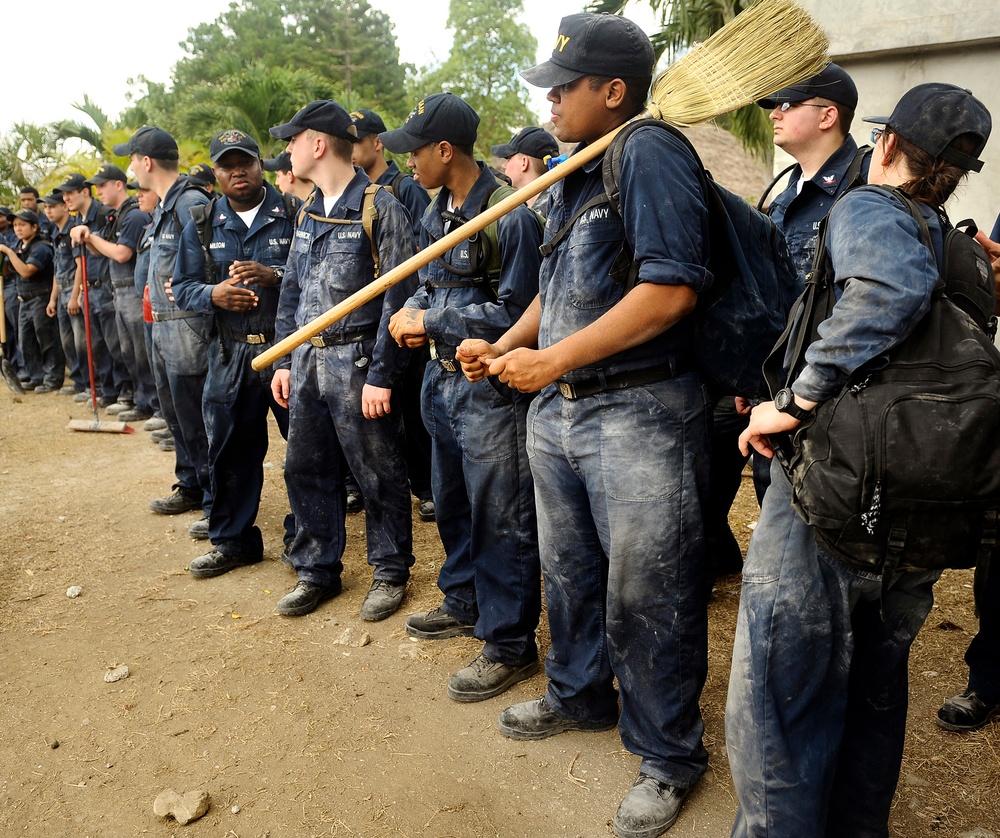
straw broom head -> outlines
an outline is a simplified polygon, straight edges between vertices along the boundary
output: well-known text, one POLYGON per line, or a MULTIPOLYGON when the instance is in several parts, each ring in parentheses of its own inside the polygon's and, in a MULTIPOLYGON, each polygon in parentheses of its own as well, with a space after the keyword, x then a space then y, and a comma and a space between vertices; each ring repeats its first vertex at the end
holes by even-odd
POLYGON ((651 88, 652 114, 674 125, 693 125, 735 110, 820 72, 829 62, 827 51, 829 45, 826 35, 805 11, 789 0, 761 0, 746 9, 702 43, 697 44, 656 78, 651 88))

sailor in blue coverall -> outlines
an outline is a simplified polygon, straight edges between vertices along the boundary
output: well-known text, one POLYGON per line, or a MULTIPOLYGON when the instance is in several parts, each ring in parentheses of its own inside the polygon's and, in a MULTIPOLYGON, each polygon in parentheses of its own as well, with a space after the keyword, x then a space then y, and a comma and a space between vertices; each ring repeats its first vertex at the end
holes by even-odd
POLYGON ((210 262, 208 272, 201 231, 194 219, 183 230, 172 293, 181 310, 215 314, 214 335, 208 346, 208 365, 202 411, 208 437, 208 457, 213 503, 208 530, 213 549, 189 563, 189 572, 196 577, 215 577, 238 566, 259 562, 263 556, 263 538, 255 523, 264 481, 263 463, 268 449, 267 411, 273 412, 283 436, 287 436, 288 410, 276 404, 270 390, 271 369, 255 372, 250 362, 273 343, 280 283, 292 238, 293 223, 280 193, 264 180, 259 149, 255 141, 243 132, 231 130, 221 132, 211 143, 210 154, 222 194, 205 207, 194 210, 210 231, 208 247, 210 262))
POLYGON ((191 216, 191 208, 210 201, 205 192, 178 173, 178 152, 176 142, 167 132, 153 126, 143 126, 127 142, 114 147, 115 154, 129 156, 140 187, 154 189, 161 199, 153 213, 147 282, 153 318, 151 359, 161 411, 176 444, 174 494, 150 501, 149 508, 159 514, 177 514, 200 508, 208 518, 211 508, 211 490, 208 465, 207 435, 202 414, 202 400, 207 370, 207 350, 211 337, 213 315, 182 310, 170 296, 168 286, 174 275, 182 230, 191 216))
MULTIPOLYGON (((413 561, 410 499, 403 456, 400 412, 393 398, 410 353, 394 344, 386 329, 389 317, 414 289, 412 277, 365 304, 277 362, 271 389, 277 401, 290 409, 285 478, 297 532, 287 553, 300 581, 278 604, 278 612, 287 616, 303 616, 340 592, 346 536, 346 497, 341 462, 346 461, 365 496, 368 563, 374 567, 373 581, 361 609, 362 620, 383 620, 399 608, 413 561)), ((385 189, 378 188, 371 199, 377 215, 370 240, 361 218, 369 182, 364 172, 351 166, 351 149, 358 136, 347 111, 329 99, 308 104, 284 124, 270 129, 273 136, 287 140, 294 172, 317 184, 295 230, 279 301, 275 335, 278 341, 374 280, 378 270, 388 271, 412 255, 414 248, 405 209, 385 189)))
MULTIPOLYGON (((448 695, 456 701, 480 701, 498 694, 538 671, 535 631, 540 613, 540 587, 534 489, 525 451, 526 421, 530 398, 494 381, 472 384, 464 379, 455 352, 468 335, 500 336, 517 319, 537 293, 540 225, 529 209, 519 207, 499 221, 497 230, 500 270, 495 289, 486 275, 487 258, 479 257, 480 269, 469 276, 476 250, 468 240, 420 270, 421 287, 389 325, 396 339, 416 347, 429 342, 432 359, 426 368, 422 394, 422 416, 432 440, 432 483, 438 529, 447 554, 437 580, 444 597, 441 607, 409 617, 406 630, 413 636, 434 640, 472 632, 485 642, 481 654, 449 678, 448 695)), ((451 93, 429 95, 409 115, 401 128, 380 135, 384 146, 392 153, 406 152, 418 183, 428 188, 443 187, 421 222, 421 250, 482 211, 499 184, 490 170, 472 155, 479 119, 473 108, 451 93)))

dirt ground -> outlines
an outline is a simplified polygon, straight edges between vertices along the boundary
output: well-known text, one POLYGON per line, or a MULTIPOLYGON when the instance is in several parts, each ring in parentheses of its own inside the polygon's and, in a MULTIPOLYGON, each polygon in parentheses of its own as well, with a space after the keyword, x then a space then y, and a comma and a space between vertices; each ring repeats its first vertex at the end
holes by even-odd
MULTIPOLYGON (((0 835, 83 836, 426 836, 432 838, 611 835, 613 811, 633 780, 639 759, 624 751, 616 733, 569 733, 536 743, 510 742, 496 731, 496 716, 508 704, 538 696, 546 683, 540 674, 492 701, 462 706, 446 698, 446 677, 479 651, 474 639, 414 643, 403 632, 406 614, 439 604, 434 580, 444 555, 433 524, 414 523, 417 563, 402 611, 382 623, 365 624, 356 616, 371 576, 363 553, 364 514, 351 516, 344 594, 306 618, 281 618, 273 608, 295 579, 278 559, 285 501, 282 474, 283 444, 274 430, 260 520, 268 550, 265 563, 209 580, 191 579, 185 566, 204 549, 185 534, 194 514, 163 518, 147 511, 147 500, 170 491, 173 456, 158 450, 141 430, 130 436, 68 431, 67 419, 89 417, 86 408, 58 395, 16 397, 3 388, 0 396, 0 629, 5 697, 0 707, 0 835), (165 788, 208 791, 213 801, 207 816, 183 827, 153 815, 153 799, 165 788), (129 678, 106 684, 104 674, 124 663, 129 678), (83 589, 76 599, 65 594, 75 584, 83 589)), ((938 730, 932 717, 942 699, 964 688, 963 652, 974 629, 969 573, 953 571, 938 585, 938 604, 916 642, 911 664, 912 700, 905 761, 892 821, 893 836, 978 836, 1000 831, 1000 724, 963 737, 938 730)), ((727 836, 735 807, 723 735, 724 703, 740 578, 721 580, 712 599, 710 670, 703 701, 711 768, 686 805, 671 836, 727 836)), ((732 516, 734 529, 745 542, 757 512, 748 478, 732 516)), ((539 633, 543 651, 549 642, 544 624, 539 633)))

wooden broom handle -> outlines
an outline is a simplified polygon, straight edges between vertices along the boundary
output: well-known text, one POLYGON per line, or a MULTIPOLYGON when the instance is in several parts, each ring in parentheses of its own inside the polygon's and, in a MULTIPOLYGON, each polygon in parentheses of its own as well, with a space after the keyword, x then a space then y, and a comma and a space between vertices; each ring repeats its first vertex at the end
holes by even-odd
MULTIPOLYGON (((508 213, 604 152, 614 137, 627 123, 622 124, 598 140, 582 149, 541 176, 430 245, 369 284, 355 292, 252 360, 252 368, 257 371, 262 370, 385 291, 508 213)), ((652 106, 633 119, 659 117, 658 111, 652 106)))

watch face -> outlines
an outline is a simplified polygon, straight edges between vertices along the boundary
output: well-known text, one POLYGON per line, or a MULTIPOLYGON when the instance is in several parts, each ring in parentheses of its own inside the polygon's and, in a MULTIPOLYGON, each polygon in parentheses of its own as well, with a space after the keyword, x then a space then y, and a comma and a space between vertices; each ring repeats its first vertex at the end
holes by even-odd
POLYGON ((789 405, 791 396, 791 391, 787 389, 782 389, 775 395, 775 406, 777 410, 782 411, 789 405))

